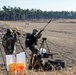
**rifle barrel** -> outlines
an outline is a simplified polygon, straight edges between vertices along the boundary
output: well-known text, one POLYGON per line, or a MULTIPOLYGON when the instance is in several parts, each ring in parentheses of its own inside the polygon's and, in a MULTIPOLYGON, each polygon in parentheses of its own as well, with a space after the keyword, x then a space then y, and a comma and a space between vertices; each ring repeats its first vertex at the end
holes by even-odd
POLYGON ((37 35, 41 34, 42 30, 43 32, 46 27, 51 21, 51 19, 44 27, 41 31, 40 29, 40 31, 37 35))
POLYGON ((51 21, 51 19, 45 26, 43 29, 43 31, 46 27, 51 21))

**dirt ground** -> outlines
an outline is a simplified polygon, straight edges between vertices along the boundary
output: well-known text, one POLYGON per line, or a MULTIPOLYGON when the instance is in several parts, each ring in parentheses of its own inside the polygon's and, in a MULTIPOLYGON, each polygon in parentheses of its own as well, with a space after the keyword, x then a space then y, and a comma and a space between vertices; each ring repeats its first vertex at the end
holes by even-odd
MULTIPOLYGON (((58 55, 54 55, 54 59, 61 59, 65 61, 67 67, 72 67, 76 66, 76 20, 55 20, 55 21, 53 20, 45 29, 42 33, 42 37, 46 37, 47 38, 46 43, 47 41, 50 51, 50 53, 58 53, 58 55)), ((19 38, 24 48, 25 48, 25 44, 24 43, 25 37, 22 35, 28 32, 32 33, 33 28, 34 29, 37 29, 39 31, 48 23, 41 23, 40 21, 40 23, 25 21, 0 21, 0 44, 1 44, 1 38, 4 33, 5 33, 6 29, 7 28, 9 27, 16 30, 20 32, 22 36, 19 38)), ((22 49, 18 43, 17 45, 17 52, 23 51, 22 50, 22 49)), ((25 50, 28 56, 28 58, 30 58, 29 54, 31 53, 29 49, 28 51, 28 48, 25 50)), ((39 39, 39 47, 41 44, 41 40, 43 39, 39 39)), ((2 46, 0 45, 0 46, 4 54, 4 52, 2 46)), ((0 60, 1 61, 0 64, 2 64, 2 57, 0 60)), ((44 47, 46 48, 46 44, 44 47)), ((47 52, 49 52, 48 49, 47 52)))

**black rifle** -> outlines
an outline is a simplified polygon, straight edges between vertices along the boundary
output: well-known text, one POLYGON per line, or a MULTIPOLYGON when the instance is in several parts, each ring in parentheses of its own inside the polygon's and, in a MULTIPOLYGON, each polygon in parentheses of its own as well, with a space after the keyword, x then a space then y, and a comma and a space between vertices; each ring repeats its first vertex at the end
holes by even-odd
POLYGON ((45 26, 41 31, 40 29, 40 32, 36 35, 39 36, 42 32, 42 30, 43 32, 46 27, 52 20, 50 20, 45 26))
POLYGON ((58 53, 44 53, 43 56, 43 58, 49 58, 51 55, 51 59, 53 59, 53 55, 58 55, 58 53))
POLYGON ((53 59, 53 55, 58 55, 58 53, 50 53, 49 55, 49 53, 46 55, 51 56, 51 59, 53 59))

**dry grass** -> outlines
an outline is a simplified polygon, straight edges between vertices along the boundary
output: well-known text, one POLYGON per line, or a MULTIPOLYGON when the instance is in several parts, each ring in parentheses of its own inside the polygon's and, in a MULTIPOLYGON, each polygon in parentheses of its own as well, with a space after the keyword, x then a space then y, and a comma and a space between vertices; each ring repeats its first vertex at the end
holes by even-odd
MULTIPOLYGON (((75 66, 76 60, 76 20, 74 20, 74 22, 70 20, 63 20, 65 21, 61 20, 57 20, 59 21, 52 22, 46 27, 45 32, 41 33, 43 34, 43 37, 47 37, 49 42, 50 42, 49 47, 50 45, 50 49, 52 53, 54 52, 55 54, 55 52, 59 53, 60 56, 58 58, 65 60, 67 65, 67 68, 63 70, 63 69, 59 71, 56 71, 54 70, 46 72, 42 71, 36 72, 33 68, 32 70, 28 70, 28 64, 27 67, 25 69, 25 75, 76 75, 76 64, 75 66), (69 67, 71 64, 71 68, 69 67)), ((16 21, 2 21, 0 22, 6 25, 11 28, 18 30, 23 34, 27 32, 32 32, 32 29, 36 29, 40 30, 47 24, 45 23, 31 23, 30 21, 28 26, 26 26, 26 22, 18 21, 14 22, 16 21)), ((0 71, 1 72, 0 75, 5 75, 1 69, 0 71)), ((56 56, 55 58, 57 58, 56 56)))
MULTIPOLYGON (((54 70, 45 72, 43 71, 37 71, 37 73, 34 69, 30 70, 26 69, 25 68, 25 75, 72 75, 76 75, 76 66, 72 69, 73 68, 69 69, 68 69, 65 71, 62 70, 58 71, 57 70, 53 71, 54 70)), ((16 74, 9 74, 11 75, 15 75, 16 74)), ((16 75, 19 75, 20 75, 21 74, 19 74, 16 75)), ((24 74, 22 74, 21 75, 23 75, 24 75, 24 74)), ((0 73, 0 75, 1 75, 1 74, 0 73)))

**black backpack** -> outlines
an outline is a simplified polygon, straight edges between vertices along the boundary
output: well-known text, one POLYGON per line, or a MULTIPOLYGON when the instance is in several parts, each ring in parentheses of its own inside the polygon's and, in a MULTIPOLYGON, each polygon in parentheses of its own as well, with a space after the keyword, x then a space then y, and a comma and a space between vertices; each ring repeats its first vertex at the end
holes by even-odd
POLYGON ((29 33, 26 33, 25 44, 26 48, 30 46, 31 36, 33 34, 29 33))

